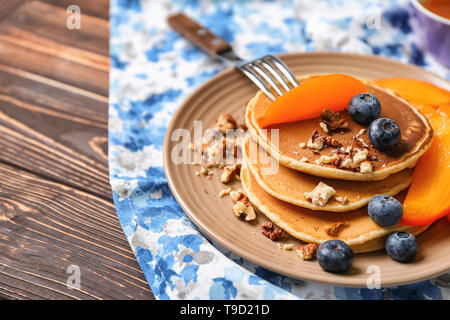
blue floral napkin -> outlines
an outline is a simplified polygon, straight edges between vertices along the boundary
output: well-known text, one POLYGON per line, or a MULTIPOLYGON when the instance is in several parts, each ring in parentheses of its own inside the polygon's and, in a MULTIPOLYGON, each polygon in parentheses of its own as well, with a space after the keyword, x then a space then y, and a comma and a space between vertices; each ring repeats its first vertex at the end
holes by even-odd
POLYGON ((417 45, 411 32, 407 1, 344 1, 340 0, 264 1, 221 1, 111 0, 111 31, 110 48, 111 64, 109 106, 109 167, 115 205, 122 227, 155 296, 159 299, 423 299, 445 299, 450 297, 450 274, 430 281, 390 289, 353 289, 336 287, 291 279, 253 264, 205 238, 185 214, 172 195, 167 183, 162 166, 162 146, 166 128, 174 112, 186 97, 205 81, 224 69, 225 65, 213 60, 191 45, 168 27, 166 19, 169 14, 183 11, 211 29, 233 45, 239 55, 250 58, 269 53, 322 50, 378 54, 419 65, 450 79, 450 71, 437 63, 417 45))

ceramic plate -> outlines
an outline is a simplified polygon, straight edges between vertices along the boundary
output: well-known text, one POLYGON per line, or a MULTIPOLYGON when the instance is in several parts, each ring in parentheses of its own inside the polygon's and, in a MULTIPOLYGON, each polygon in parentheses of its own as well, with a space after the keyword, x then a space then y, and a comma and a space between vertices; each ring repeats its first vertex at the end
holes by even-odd
MULTIPOLYGON (((393 261, 383 252, 356 255, 353 266, 348 274, 340 275, 329 273, 322 270, 316 261, 302 261, 294 251, 286 251, 279 248, 276 243, 266 238, 259 232, 258 227, 266 219, 261 213, 253 223, 243 222, 234 216, 231 210, 233 202, 229 197, 218 198, 218 194, 225 186, 220 181, 220 172, 216 170, 211 179, 196 176, 199 166, 176 164, 171 160, 171 151, 178 142, 170 140, 172 131, 181 127, 193 132, 194 121, 202 120, 203 130, 213 127, 218 116, 225 112, 230 113, 236 117, 239 123, 243 122, 245 107, 250 98, 254 96, 257 90, 255 86, 235 69, 228 69, 211 79, 192 94, 177 111, 169 125, 164 144, 164 168, 171 190, 181 206, 200 229, 213 239, 238 255, 256 264, 279 273, 295 278, 348 287, 365 287, 369 278, 375 270, 380 273, 381 285, 385 287, 415 282, 437 276, 450 270, 450 229, 446 219, 441 219, 418 237, 420 250, 413 263, 404 264, 393 261)), ((391 77, 405 77, 428 81, 450 91, 450 85, 448 81, 418 67, 378 57, 353 54, 316 52, 312 53, 295 53, 279 55, 297 76, 309 74, 332 73, 344 73, 366 79, 373 79, 391 77)), ((294 239, 288 239, 285 243, 300 243, 294 239)), ((240 187, 236 181, 235 189, 240 187)))

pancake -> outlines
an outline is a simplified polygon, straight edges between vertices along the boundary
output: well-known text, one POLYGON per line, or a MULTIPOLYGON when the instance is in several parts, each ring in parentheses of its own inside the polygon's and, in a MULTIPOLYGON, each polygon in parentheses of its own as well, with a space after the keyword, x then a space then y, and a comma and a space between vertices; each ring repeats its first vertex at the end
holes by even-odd
MULTIPOLYGON (((295 238, 308 243, 314 243, 319 244, 332 239, 339 239, 345 242, 357 253, 370 252, 380 250, 384 248, 385 238, 394 231, 407 231, 417 235, 426 230, 428 226, 413 226, 397 225, 389 227, 381 227, 374 223, 368 215, 366 207, 361 208, 357 210, 345 213, 335 213, 314 211, 291 204, 280 200, 272 196, 262 189, 244 162, 241 172, 241 180, 244 192, 255 207, 276 225, 295 238), (330 236, 325 231, 326 225, 338 222, 345 222, 345 225, 337 236, 330 236)), ((402 202, 405 196, 405 192, 401 192, 397 197, 402 202)))
POLYGON ((277 161, 271 157, 254 142, 251 138, 247 137, 243 143, 243 158, 260 187, 273 196, 279 199, 307 209, 336 212, 345 212, 358 209, 366 205, 373 196, 380 194, 394 196, 409 186, 412 180, 413 169, 406 169, 391 175, 388 179, 371 182, 361 181, 336 180, 314 176, 290 169, 281 165, 277 166, 277 161), (335 197, 347 197, 347 201, 343 204, 338 201, 332 196, 324 206, 315 205, 310 201, 305 199, 303 194, 314 189, 321 182, 334 188, 336 192, 335 197), (267 170, 274 167, 275 170, 267 170))
MULTIPOLYGON (((334 148, 326 147, 319 152, 309 148, 301 148, 299 144, 307 142, 315 130, 319 130, 321 134, 326 135, 319 126, 320 118, 310 119, 268 126, 266 131, 259 127, 258 120, 272 102, 260 91, 249 102, 246 109, 246 124, 253 138, 277 160, 283 165, 292 169, 318 176, 342 180, 365 181, 383 180, 390 175, 408 168, 414 167, 419 158, 426 152, 431 145, 433 136, 433 130, 427 119, 409 103, 389 89, 382 88, 368 81, 361 80, 367 85, 368 91, 376 96, 381 103, 382 108, 380 117, 390 118, 397 122, 401 130, 401 140, 395 149, 387 152, 382 152, 372 147, 368 141, 367 128, 353 121, 348 112, 344 111, 339 114, 350 124, 350 130, 342 132, 333 133, 333 137, 345 147, 362 148, 354 139, 361 129, 367 130, 361 137, 368 146, 369 152, 376 160, 371 162, 373 166, 373 171, 365 173, 352 169, 337 168, 336 165, 316 163, 322 155, 329 156, 334 148), (271 129, 278 129, 278 139, 273 139, 276 143, 272 142, 271 129), (303 158, 307 158, 307 162, 299 161, 303 158)), ((307 76, 297 79, 301 83, 315 76, 307 76)))

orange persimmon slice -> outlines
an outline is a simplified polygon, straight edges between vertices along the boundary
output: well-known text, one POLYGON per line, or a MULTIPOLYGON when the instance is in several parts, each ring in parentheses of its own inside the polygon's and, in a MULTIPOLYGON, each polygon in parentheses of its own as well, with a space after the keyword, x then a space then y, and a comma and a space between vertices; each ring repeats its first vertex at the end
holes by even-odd
POLYGON ((421 105, 429 105, 436 108, 440 105, 446 105, 450 104, 450 92, 444 89, 438 87, 430 83, 423 81, 413 79, 401 78, 387 78, 385 79, 381 79, 375 80, 375 83, 388 88, 396 92, 409 101, 414 104, 421 105))
POLYGON ((367 92, 367 87, 360 81, 350 76, 342 74, 330 74, 313 78, 307 81, 277 98, 267 109, 264 114, 259 120, 259 125, 263 128, 269 125, 295 121, 319 117, 323 109, 325 108, 335 112, 341 111, 345 109, 350 99, 357 94, 367 92))
POLYGON ((438 111, 441 115, 442 116, 446 117, 450 119, 450 105, 443 105, 438 107, 438 111))
POLYGON ((404 213, 403 218, 399 223, 410 225, 426 225, 450 214, 450 189, 449 185, 450 177, 450 119, 437 113, 429 119, 435 133, 434 140, 430 148, 419 160, 414 170, 413 180, 403 204, 404 213))
POLYGON ((410 225, 426 225, 450 214, 450 189, 448 185, 450 178, 450 137, 450 92, 427 82, 403 78, 378 79, 374 82, 396 92, 401 96, 409 101, 428 118, 434 130, 434 140, 432 146, 419 160, 414 170, 414 177, 403 205, 404 211, 403 219, 399 223, 410 225))

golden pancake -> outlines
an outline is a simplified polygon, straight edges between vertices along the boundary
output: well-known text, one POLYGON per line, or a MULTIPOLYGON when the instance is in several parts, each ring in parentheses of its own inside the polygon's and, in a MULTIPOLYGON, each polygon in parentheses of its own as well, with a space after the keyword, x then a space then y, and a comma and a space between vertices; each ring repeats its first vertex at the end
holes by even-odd
POLYGON ((277 161, 269 155, 249 137, 244 140, 243 147, 243 154, 244 160, 260 187, 273 196, 279 199, 307 209, 336 212, 345 212, 358 209, 366 205, 373 196, 380 194, 394 196, 409 186, 412 180, 413 169, 406 169, 391 175, 388 179, 371 182, 359 181, 338 180, 319 177, 303 173, 277 164, 277 161), (324 206, 314 205, 311 201, 304 198, 303 194, 314 189, 321 182, 335 189, 336 193, 324 206), (335 197, 346 197, 347 201, 343 203, 336 200, 335 197))
MULTIPOLYGON (((320 126, 321 118, 310 119, 274 125, 263 130, 258 124, 258 120, 272 102, 260 91, 249 102, 246 109, 246 124, 253 138, 277 160, 283 165, 292 169, 318 176, 342 180, 367 181, 382 180, 392 174, 414 166, 418 160, 432 144, 433 131, 427 119, 417 110, 405 100, 390 90, 382 88, 368 81, 360 80, 365 83, 371 93, 379 99, 382 107, 380 117, 392 118, 399 125, 401 132, 401 140, 394 150, 382 152, 372 147, 369 142, 367 134, 367 128, 355 122, 347 111, 340 112, 341 117, 350 124, 350 130, 335 133, 331 136, 345 148, 352 147, 354 151, 358 148, 365 148, 354 138, 359 137, 375 161, 371 161, 374 169, 370 172, 359 172, 357 168, 338 168, 336 164, 325 164, 320 162, 321 156, 329 156, 336 151, 333 147, 326 147, 319 152, 307 147, 301 148, 300 143, 307 143, 316 129, 323 135, 327 135, 320 126), (271 129, 278 129, 278 140, 273 134, 271 129), (366 129, 364 133, 358 137, 361 129, 366 129), (304 157, 308 160, 301 161, 304 157)), ((297 79, 301 83, 315 76, 308 76, 297 79)))
MULTIPOLYGON (((345 213, 335 213, 314 211, 291 204, 280 200, 272 196, 261 188, 253 176, 244 161, 241 173, 241 180, 244 191, 252 204, 262 213, 275 224, 293 237, 306 242, 319 244, 329 240, 336 239, 344 241, 356 252, 369 252, 383 249, 384 245, 384 239, 393 232, 398 231, 407 231, 417 235, 424 231, 429 226, 422 226, 416 227, 401 225, 397 225, 389 227, 380 227, 368 217, 366 206, 357 210, 345 213), (345 224, 341 231, 335 236, 328 235, 325 230, 331 223, 344 222, 345 224)), ((401 202, 404 199, 405 191, 396 196, 401 202)))

